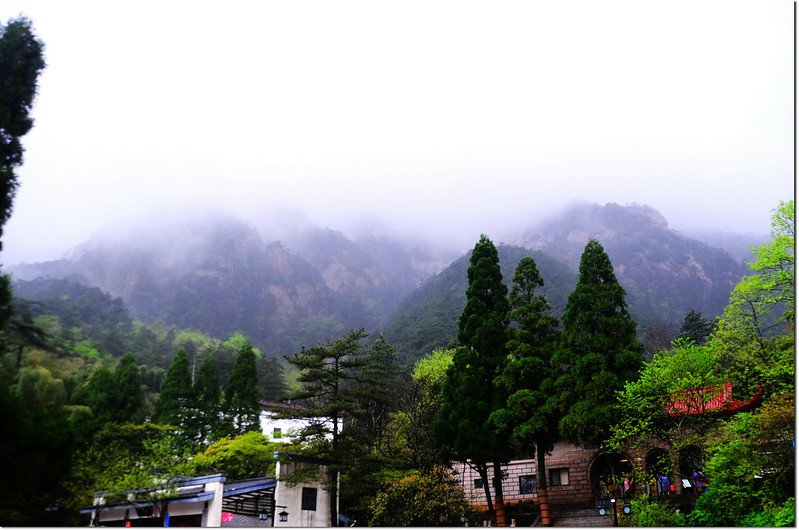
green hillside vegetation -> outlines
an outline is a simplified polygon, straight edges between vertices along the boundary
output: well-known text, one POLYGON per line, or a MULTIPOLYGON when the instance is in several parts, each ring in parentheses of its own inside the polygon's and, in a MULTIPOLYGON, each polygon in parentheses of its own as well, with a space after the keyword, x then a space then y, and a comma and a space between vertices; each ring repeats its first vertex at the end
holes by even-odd
MULTIPOLYGON (((244 339, 243 335, 235 332, 225 340, 216 339, 203 332, 167 325, 160 319, 148 325, 132 318, 121 299, 112 297, 99 289, 64 279, 41 279, 13 283, 17 317, 11 321, 11 326, 6 333, 6 342, 11 349, 30 349, 29 336, 18 332, 17 320, 28 321, 46 334, 41 338, 41 347, 36 349, 38 359, 67 359, 75 370, 66 383, 71 388, 76 386, 99 364, 112 364, 125 353, 132 353, 141 372, 142 381, 146 388, 147 399, 151 401, 158 392, 164 376, 178 350, 185 350, 194 369, 198 369, 203 359, 209 356, 214 357, 219 367, 219 378, 223 387, 227 384, 237 354, 244 339)), ((285 391, 281 361, 267 353, 258 353, 257 362, 261 376, 258 383, 259 398, 269 400, 277 400, 285 391)), ((3 363, 12 363, 11 357, 5 355, 3 363)))
MULTIPOLYGON (((399 361, 410 366, 429 352, 454 345, 458 326, 458 318, 466 305, 467 271, 471 254, 465 254, 440 273, 433 276, 404 300, 384 330, 386 338, 396 349, 399 361)), ((510 245, 498 245, 497 250, 504 284, 510 288, 514 270, 521 259, 528 256, 534 258, 547 282, 540 291, 548 298, 556 316, 561 315, 569 293, 577 281, 577 275, 556 259, 541 252, 510 245)))

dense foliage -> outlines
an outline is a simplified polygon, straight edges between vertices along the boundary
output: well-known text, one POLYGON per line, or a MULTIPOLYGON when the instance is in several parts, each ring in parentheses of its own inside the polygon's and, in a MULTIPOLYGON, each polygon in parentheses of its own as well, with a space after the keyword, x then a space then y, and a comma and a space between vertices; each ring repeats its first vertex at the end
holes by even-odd
POLYGON ((612 265, 601 244, 591 239, 586 246, 581 259, 577 286, 569 298, 563 318, 563 330, 561 342, 553 357, 553 363, 565 367, 565 371, 559 375, 556 385, 561 401, 560 405, 562 413, 559 423, 561 437, 576 443, 601 441, 618 416, 615 394, 628 381, 636 379, 643 360, 644 351, 636 336, 636 326, 627 309, 625 289, 617 282, 612 265))
MULTIPOLYGON (((673 466, 682 448, 693 446, 700 449, 700 464, 708 488, 699 498, 686 522, 701 526, 789 526, 794 524, 795 486, 795 424, 794 207, 791 201, 782 203, 774 211, 772 224, 774 241, 753 249, 752 275, 743 278, 734 289, 727 306, 703 346, 687 340, 676 341, 670 350, 661 353, 643 367, 640 378, 628 384, 618 396, 623 418, 613 429, 613 442, 617 447, 641 445, 652 438, 663 441, 669 449, 667 469, 673 466), (733 394, 722 399, 743 409, 736 410, 718 406, 724 387, 732 384, 733 394)), ((665 506, 649 507, 645 501, 640 510, 660 512, 659 520, 670 525, 678 522, 665 506)), ((640 525, 651 524, 656 520, 638 516, 640 525)))
POLYGON ((452 364, 448 369, 442 392, 443 402, 437 419, 433 427, 437 440, 450 451, 450 456, 455 460, 467 463, 476 469, 482 479, 491 518, 497 517, 498 524, 504 523, 504 516, 501 480, 494 480, 496 495, 496 514, 489 487, 488 469, 491 465, 495 479, 501 477, 501 463, 509 461, 510 451, 504 437, 496 432, 489 421, 491 414, 505 404, 494 390, 493 381, 506 359, 507 325, 506 317, 510 308, 507 296, 508 290, 502 279, 498 253, 490 239, 482 234, 471 255, 467 272, 468 286, 466 291, 467 301, 459 320, 457 338, 459 345, 454 351, 452 364))

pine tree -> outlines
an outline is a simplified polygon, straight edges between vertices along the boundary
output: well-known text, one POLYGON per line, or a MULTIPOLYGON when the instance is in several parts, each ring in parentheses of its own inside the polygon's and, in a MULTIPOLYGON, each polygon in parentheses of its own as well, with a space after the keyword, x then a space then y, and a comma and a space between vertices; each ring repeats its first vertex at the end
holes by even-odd
POLYGON ((156 423, 168 424, 177 426, 181 424, 182 416, 182 409, 187 406, 192 391, 190 367, 189 361, 185 350, 180 348, 175 356, 164 378, 155 406, 153 418, 156 423))
POLYGON ((587 244, 581 258, 578 283, 568 299, 564 314, 562 339, 553 359, 554 366, 565 366, 565 372, 558 377, 557 387, 562 415, 559 426, 562 437, 575 443, 589 443, 601 441, 615 420, 617 409, 615 393, 624 388, 625 382, 636 378, 643 361, 643 346, 636 340, 636 324, 629 315, 625 299, 626 293, 617 280, 610 260, 599 242, 591 238, 587 244))
POLYGON ((500 479, 496 481, 496 512, 490 495, 487 463, 492 462, 495 480, 501 476, 501 463, 509 460, 508 447, 505 439, 497 434, 487 420, 493 411, 505 405, 494 391, 493 381, 503 367, 506 357, 506 315, 508 311, 507 288, 502 282, 497 249, 486 235, 482 235, 470 256, 470 265, 467 271, 468 285, 466 293, 467 303, 459 319, 457 338, 461 346, 455 350, 443 389, 443 404, 434 427, 437 439, 448 446, 456 460, 470 463, 482 477, 490 514, 496 516, 497 524, 504 525, 504 512, 500 479))
MULTIPOLYGON (((558 438, 558 400, 554 388, 556 376, 551 360, 559 339, 558 320, 550 314, 551 307, 544 296, 536 294, 536 289, 544 285, 533 257, 524 257, 520 261, 515 272, 511 291, 507 348, 511 359, 494 382, 498 393, 505 398, 505 405, 492 413, 490 419, 498 434, 516 441, 526 453, 537 452, 537 467, 544 471, 546 454, 552 450, 558 438)), ((545 514, 549 513, 546 473, 540 471, 537 475, 537 488, 543 524, 550 524, 545 514)))
POLYGON ((258 376, 255 353, 249 340, 242 345, 236 358, 225 393, 225 408, 229 423, 232 423, 232 434, 242 434, 249 431, 260 429, 260 410, 257 385, 258 381, 258 376))
MULTIPOLYGON (((302 388, 291 393, 289 399, 300 407, 285 412, 283 417, 304 418, 308 425, 299 431, 298 438, 302 443, 313 442, 305 445, 314 451, 313 456, 325 458, 329 462, 326 486, 334 499, 338 496, 339 474, 344 463, 340 448, 343 432, 342 425, 343 417, 351 418, 361 412, 361 404, 353 388, 357 384, 359 371, 367 364, 369 351, 360 343, 369 335, 362 329, 350 330, 345 337, 309 348, 304 348, 297 354, 285 359, 299 370, 298 381, 302 388)), ((331 521, 338 521, 338 508, 335 503, 331 503, 331 521)))
POLYGON ((698 345, 703 345, 713 330, 713 323, 702 317, 701 312, 697 312, 692 309, 685 316, 677 337, 679 339, 686 339, 694 342, 698 345))

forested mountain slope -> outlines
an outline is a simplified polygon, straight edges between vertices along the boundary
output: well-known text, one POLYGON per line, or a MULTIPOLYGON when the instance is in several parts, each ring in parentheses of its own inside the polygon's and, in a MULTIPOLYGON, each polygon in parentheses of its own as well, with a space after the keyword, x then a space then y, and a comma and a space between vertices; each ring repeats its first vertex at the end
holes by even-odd
POLYGON ((537 228, 526 231, 514 242, 528 248, 537 249, 561 259, 575 271, 579 263, 579 258, 589 238, 593 237, 601 243, 611 260, 618 279, 627 292, 627 300, 631 313, 641 328, 659 323, 668 326, 678 325, 685 314, 692 309, 711 317, 718 315, 727 303, 731 290, 747 271, 746 266, 734 259, 725 251, 684 236, 669 228, 666 219, 654 209, 640 205, 622 206, 610 203, 605 205, 578 205, 537 228))
MULTIPOLYGON (((382 330, 408 362, 452 341, 464 300, 468 255, 447 257, 440 249, 387 237, 370 237, 354 240, 330 228, 310 227, 283 234, 280 241, 267 241, 256 228, 230 217, 199 217, 188 223, 133 231, 127 235, 87 243, 62 260, 9 267, 15 280, 29 280, 43 276, 73 279, 121 298, 132 316, 148 324, 160 318, 167 324, 199 330, 221 340, 239 332, 251 338, 255 346, 279 358, 322 340, 343 336, 347 329, 364 327, 369 332, 382 330)), ((509 284, 520 257, 531 254, 538 263, 554 313, 558 317, 575 283, 579 258, 590 236, 600 240, 612 262, 618 279, 627 292, 627 302, 641 334, 655 335, 666 347, 689 310, 699 311, 711 321, 727 303, 731 288, 746 273, 744 266, 724 251, 675 232, 658 212, 645 206, 581 204, 540 225, 508 234, 486 234, 509 245, 498 245, 504 279, 509 284)))
POLYGON ((88 243, 76 249, 69 258, 51 262, 10 267, 14 279, 27 280, 45 276, 71 279, 100 289, 124 301, 132 316, 148 323, 159 319, 179 327, 198 329, 221 340, 239 331, 250 337, 254 345, 277 356, 293 353, 320 340, 337 337, 350 328, 364 327, 371 331, 384 324, 402 299, 436 268, 444 265, 431 252, 396 241, 373 238, 355 242, 332 230, 319 228, 298 232, 290 239, 297 252, 278 241, 266 242, 252 226, 230 218, 213 218, 158 230, 140 230, 118 240, 88 243))
MULTIPOLYGON (((535 258, 545 284, 542 291, 548 298, 555 316, 560 317, 568 296, 574 288, 581 255, 589 238, 598 239, 610 258, 617 278, 626 291, 628 308, 638 325, 638 333, 650 356, 659 348, 667 347, 678 332, 684 316, 691 310, 698 311, 710 320, 719 315, 728 301, 731 290, 746 272, 745 266, 734 259, 725 251, 683 236, 671 229, 662 214, 646 206, 620 206, 612 203, 604 206, 593 204, 580 204, 539 226, 507 239, 517 245, 500 245, 498 249, 504 282, 509 285, 519 259, 526 254, 535 258)), ((454 340, 459 316, 465 304, 466 272, 469 257, 467 253, 407 298, 386 328, 386 335, 405 361, 412 362, 433 348, 445 346, 454 340)))
MULTIPOLYGON (((470 252, 459 258, 443 271, 432 277, 422 286, 404 300, 384 331, 387 341, 396 348, 399 361, 411 365, 422 356, 438 348, 444 348, 454 341, 458 327, 458 319, 466 303, 467 271, 469 264, 470 252)), ((510 287, 515 270, 522 257, 533 256, 545 283, 540 292, 546 295, 553 308, 553 314, 560 315, 565 307, 568 296, 576 283, 577 274, 567 268, 565 264, 541 252, 510 245, 499 245, 497 249, 504 283, 510 287)))

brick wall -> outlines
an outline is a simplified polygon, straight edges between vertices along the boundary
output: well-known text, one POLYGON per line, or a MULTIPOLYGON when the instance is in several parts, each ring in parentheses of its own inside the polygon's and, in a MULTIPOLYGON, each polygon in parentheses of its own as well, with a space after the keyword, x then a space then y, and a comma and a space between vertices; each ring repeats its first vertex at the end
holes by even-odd
MULTIPOLYGON (((599 446, 577 446, 564 442, 557 442, 551 455, 547 455, 546 466, 549 499, 551 505, 594 505, 595 494, 591 489, 589 473, 591 463, 599 452, 599 446), (550 485, 550 471, 554 469, 568 469, 568 485, 550 485)), ((502 467, 503 475, 502 487, 505 503, 511 505, 537 500, 537 492, 524 494, 520 490, 520 477, 535 475, 537 484, 537 462, 533 459, 513 461, 502 467)), ((463 489, 469 502, 478 507, 487 508, 483 487, 477 487, 474 482, 480 478, 477 472, 466 464, 456 463, 453 467, 453 474, 463 489)), ((489 481, 493 480, 493 468, 489 466, 489 481)), ((495 489, 491 483, 490 490, 493 499, 496 494, 495 489)))

